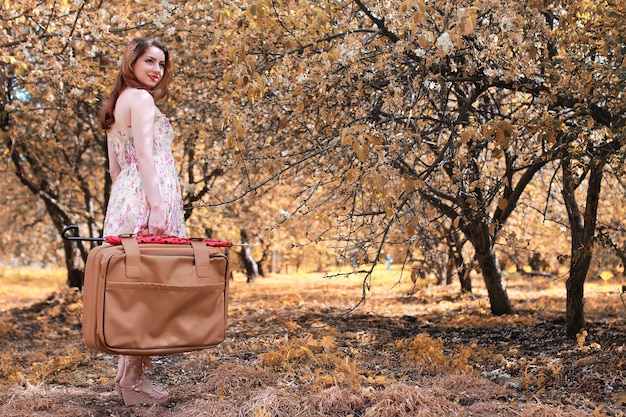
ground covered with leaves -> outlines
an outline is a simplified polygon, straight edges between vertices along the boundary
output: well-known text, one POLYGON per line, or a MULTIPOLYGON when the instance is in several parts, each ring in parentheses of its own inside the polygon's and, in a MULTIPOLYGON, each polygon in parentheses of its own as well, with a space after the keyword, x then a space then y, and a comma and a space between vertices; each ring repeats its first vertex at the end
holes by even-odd
POLYGON ((365 304, 346 315, 361 297, 359 278, 325 278, 313 275, 293 277, 284 275, 262 278, 249 285, 238 275, 231 283, 228 336, 223 343, 209 350, 153 358, 156 365, 149 377, 171 393, 169 403, 152 407, 125 407, 114 391, 115 357, 86 349, 80 334, 82 302, 80 293, 69 290, 56 291, 45 299, 0 311, 0 416, 214 416, 226 417, 363 416, 621 416, 626 412, 625 349, 626 312, 617 283, 591 282, 587 285, 586 308, 588 327, 575 341, 564 337, 564 281, 558 278, 509 276, 507 286, 517 314, 500 317, 490 315, 487 294, 476 279, 474 295, 460 295, 458 286, 425 286, 414 291, 410 282, 399 281, 399 271, 383 272, 375 276, 365 304))

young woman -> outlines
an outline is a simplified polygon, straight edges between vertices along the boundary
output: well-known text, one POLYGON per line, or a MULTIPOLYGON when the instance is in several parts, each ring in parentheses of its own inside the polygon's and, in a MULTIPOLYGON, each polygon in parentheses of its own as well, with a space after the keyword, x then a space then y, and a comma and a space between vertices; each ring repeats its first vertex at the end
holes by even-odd
MULTIPOLYGON (((139 234, 186 236, 182 206, 180 185, 171 148, 173 132, 168 120, 155 105, 155 101, 167 99, 169 84, 172 78, 172 66, 168 50, 156 39, 141 38, 133 40, 127 47, 114 86, 100 115, 100 125, 107 133, 109 169, 113 184, 105 218, 103 236, 112 236, 126 234, 139 234)), ((119 356, 116 386, 126 405, 162 403, 168 399, 168 393, 152 384, 145 375, 145 371, 151 368, 150 357, 134 356, 119 356)))

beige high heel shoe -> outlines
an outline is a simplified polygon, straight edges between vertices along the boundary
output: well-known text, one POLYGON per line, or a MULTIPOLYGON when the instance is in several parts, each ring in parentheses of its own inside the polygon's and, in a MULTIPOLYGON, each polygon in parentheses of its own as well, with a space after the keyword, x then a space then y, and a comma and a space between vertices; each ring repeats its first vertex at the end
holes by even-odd
POLYGON ((149 358, 137 356, 124 356, 124 366, 132 366, 139 376, 134 384, 129 387, 123 387, 116 381, 116 388, 119 394, 122 398, 126 406, 141 405, 149 405, 160 404, 168 400, 169 394, 165 391, 153 385, 151 394, 144 391, 144 385, 147 381, 144 374, 144 369, 150 367, 149 358))

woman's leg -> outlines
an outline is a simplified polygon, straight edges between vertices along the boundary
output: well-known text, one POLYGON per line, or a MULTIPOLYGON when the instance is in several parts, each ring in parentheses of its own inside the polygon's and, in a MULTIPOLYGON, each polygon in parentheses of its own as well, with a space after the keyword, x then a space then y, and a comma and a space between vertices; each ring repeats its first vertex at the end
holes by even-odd
MULTIPOLYGON (((117 372, 115 380, 116 383, 119 383, 123 376, 125 369, 125 355, 119 355, 118 359, 117 372)), ((153 368, 151 360, 151 357, 147 356, 143 357, 143 370, 148 371, 153 368)))
POLYGON ((123 375, 125 366, 124 356, 120 355, 118 359, 117 372, 115 380, 116 383, 119 383, 123 375))
POLYGON ((119 385, 124 401, 127 405, 146 404, 152 404, 162 402, 168 399, 169 394, 165 391, 154 385, 147 379, 144 373, 144 369, 151 369, 150 357, 134 356, 121 356, 118 365, 118 380, 116 376, 116 381, 119 385))

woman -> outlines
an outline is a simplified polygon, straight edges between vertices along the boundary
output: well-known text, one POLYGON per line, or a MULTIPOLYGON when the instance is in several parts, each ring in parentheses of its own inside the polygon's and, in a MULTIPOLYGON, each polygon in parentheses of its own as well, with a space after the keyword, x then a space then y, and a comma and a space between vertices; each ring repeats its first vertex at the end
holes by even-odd
MULTIPOLYGON (((111 93, 100 115, 100 123, 107 135, 110 174, 113 184, 105 218, 103 235, 140 234, 186 236, 182 206, 180 186, 171 149, 173 132, 168 120, 155 105, 155 101, 167 99, 169 84, 172 78, 172 66, 169 54, 164 45, 155 39, 142 38, 133 40, 127 47, 111 93)), ((151 367, 150 357, 134 356, 119 356, 116 386, 126 405, 162 403, 168 399, 168 393, 152 384, 145 376, 145 371, 151 367)))

